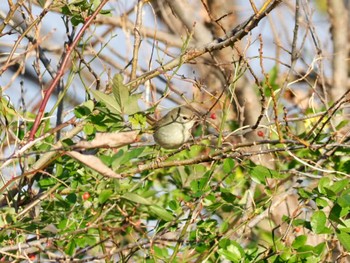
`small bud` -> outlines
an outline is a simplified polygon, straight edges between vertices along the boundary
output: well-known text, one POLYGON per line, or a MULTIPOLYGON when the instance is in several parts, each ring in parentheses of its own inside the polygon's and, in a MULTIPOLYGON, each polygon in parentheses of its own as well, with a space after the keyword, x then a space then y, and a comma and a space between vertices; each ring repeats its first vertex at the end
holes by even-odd
POLYGON ((301 228, 299 227, 295 227, 294 230, 296 233, 300 232, 301 230, 301 228))
POLYGON ((87 192, 85 192, 82 196, 83 200, 86 200, 90 198, 90 194, 87 192))
POLYGON ((29 254, 28 253, 28 258, 32 261, 34 261, 36 259, 36 255, 33 253, 29 254))
POLYGON ((260 131, 257 132, 257 135, 260 137, 264 137, 264 132, 260 130, 260 131))

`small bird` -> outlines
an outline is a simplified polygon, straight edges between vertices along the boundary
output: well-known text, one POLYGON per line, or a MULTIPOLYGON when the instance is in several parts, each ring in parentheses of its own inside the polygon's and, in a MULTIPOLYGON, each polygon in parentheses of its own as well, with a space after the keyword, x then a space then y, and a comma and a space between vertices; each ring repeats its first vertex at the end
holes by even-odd
POLYGON ((193 110, 187 107, 184 106, 173 109, 163 117, 158 121, 157 121, 154 127, 154 133, 153 135, 155 142, 163 148, 168 149, 175 149, 181 147, 185 143, 191 138, 191 130, 196 122, 198 121, 198 117, 193 110))

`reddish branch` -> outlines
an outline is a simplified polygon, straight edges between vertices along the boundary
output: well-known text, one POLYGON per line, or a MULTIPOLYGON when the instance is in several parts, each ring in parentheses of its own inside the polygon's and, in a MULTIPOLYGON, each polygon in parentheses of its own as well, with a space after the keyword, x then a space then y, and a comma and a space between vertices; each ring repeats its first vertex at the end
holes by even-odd
POLYGON ((60 80, 63 75, 64 75, 66 66, 73 51, 79 42, 83 34, 90 25, 95 18, 99 13, 103 7, 109 0, 103 0, 91 16, 87 18, 83 26, 72 43, 66 47, 66 51, 58 71, 49 88, 44 91, 44 97, 40 105, 39 110, 34 122, 33 127, 29 135, 29 140, 32 141, 36 132, 38 129, 46 107, 48 101, 50 97, 60 80))

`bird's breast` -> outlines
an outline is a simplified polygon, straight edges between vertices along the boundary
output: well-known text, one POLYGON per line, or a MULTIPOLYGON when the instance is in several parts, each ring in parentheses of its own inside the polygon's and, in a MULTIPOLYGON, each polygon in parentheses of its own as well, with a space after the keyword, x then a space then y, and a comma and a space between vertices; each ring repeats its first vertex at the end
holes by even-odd
POLYGON ((191 135, 190 130, 184 125, 176 123, 171 123, 173 124, 163 126, 158 128, 155 132, 154 135, 154 139, 157 144, 164 148, 168 149, 172 149, 181 147, 184 143, 188 141, 191 135))

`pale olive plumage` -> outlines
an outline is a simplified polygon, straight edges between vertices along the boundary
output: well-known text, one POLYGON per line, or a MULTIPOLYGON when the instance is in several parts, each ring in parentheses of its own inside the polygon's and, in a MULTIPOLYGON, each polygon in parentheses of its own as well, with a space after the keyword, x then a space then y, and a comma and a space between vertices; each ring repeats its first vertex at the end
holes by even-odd
POLYGON ((185 143, 191 138, 191 130, 197 119, 197 117, 191 109, 184 107, 180 107, 172 110, 156 123, 154 129, 154 139, 157 144, 166 149, 175 149, 181 147, 185 143))

